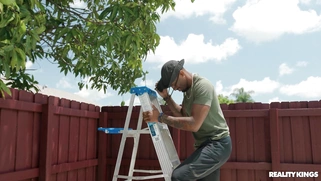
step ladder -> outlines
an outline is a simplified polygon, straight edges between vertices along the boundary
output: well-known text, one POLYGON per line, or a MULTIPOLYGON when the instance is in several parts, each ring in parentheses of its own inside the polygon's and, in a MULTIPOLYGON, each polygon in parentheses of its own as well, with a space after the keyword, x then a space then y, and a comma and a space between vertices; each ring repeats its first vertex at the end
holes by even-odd
POLYGON ((146 111, 151 111, 153 104, 161 114, 162 110, 158 102, 156 92, 152 90, 145 86, 141 87, 135 87, 130 89, 131 96, 130 103, 128 109, 125 123, 124 128, 98 128, 99 131, 103 131, 107 134, 122 134, 121 141, 114 172, 113 181, 117 181, 119 179, 127 179, 127 181, 138 180, 146 180, 160 178, 164 178, 165 181, 171 181, 171 175, 173 170, 180 164, 180 160, 178 156, 177 152, 167 125, 163 123, 156 122, 152 122, 148 123, 146 128, 142 129, 142 125, 143 119, 142 113, 146 111), (150 134, 158 159, 160 164, 161 170, 143 170, 135 169, 135 164, 138 148, 140 136, 142 134, 150 134), (131 160, 128 175, 119 175, 119 171, 121 166, 121 162, 125 145, 126 139, 130 137, 133 138, 134 142, 131 160), (132 110, 134 105, 134 101, 136 96, 139 98, 141 105, 136 131, 128 127, 131 119, 132 110), (134 176, 134 173, 147 173, 150 175, 144 176, 134 176))

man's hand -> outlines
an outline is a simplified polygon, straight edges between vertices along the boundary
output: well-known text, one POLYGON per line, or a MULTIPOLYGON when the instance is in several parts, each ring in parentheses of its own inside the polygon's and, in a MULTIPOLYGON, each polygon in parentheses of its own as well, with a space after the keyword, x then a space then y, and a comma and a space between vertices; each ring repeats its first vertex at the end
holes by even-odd
POLYGON ((160 113, 159 113, 158 109, 153 106, 152 105, 153 111, 151 111, 143 112, 143 120, 146 122, 158 122, 158 117, 160 113))

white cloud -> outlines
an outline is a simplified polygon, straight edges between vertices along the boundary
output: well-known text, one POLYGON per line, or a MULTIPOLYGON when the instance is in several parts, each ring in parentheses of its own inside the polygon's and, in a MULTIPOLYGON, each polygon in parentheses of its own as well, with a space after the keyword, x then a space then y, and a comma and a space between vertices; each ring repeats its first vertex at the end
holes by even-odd
POLYGON ((305 80, 300 82, 300 83, 292 85, 285 85, 280 88, 280 92, 283 94, 290 96, 299 96, 305 98, 315 98, 320 99, 321 95, 321 77, 317 77, 311 76, 305 80))
MULTIPOLYGON (((134 101, 134 106, 136 106, 141 105, 141 104, 139 99, 136 95, 134 101)), ((130 97, 129 99, 125 101, 125 105, 128 106, 129 106, 130 102, 130 97)))
POLYGON ((69 5, 74 8, 86 8, 87 6, 87 5, 84 1, 80 0, 74 0, 72 4, 71 2, 69 5))
POLYGON ((225 96, 229 96, 231 92, 232 91, 227 91, 223 89, 223 85, 221 80, 220 80, 218 81, 217 81, 215 85, 215 89, 217 93, 217 94, 221 94, 225 96))
POLYGON ((95 101, 102 101, 100 100, 111 96, 112 96, 112 94, 107 92, 106 91, 106 95, 102 89, 101 91, 90 89, 86 89, 84 88, 79 91, 74 93, 75 94, 81 96, 81 97, 89 99, 95 101))
POLYGON ((244 79, 240 79, 240 80, 238 83, 231 86, 229 86, 224 89, 223 85, 222 85, 221 81, 218 81, 216 84, 216 89, 219 95, 220 94, 226 95, 228 96, 232 93, 234 89, 243 87, 245 91, 254 91, 254 94, 252 95, 263 94, 272 93, 280 87, 280 83, 276 81, 272 80, 268 77, 266 77, 262 80, 258 80, 250 81, 244 79))
POLYGON ((166 36, 162 36, 160 41, 160 45, 156 49, 155 54, 151 53, 149 55, 147 61, 164 63, 169 60, 176 59, 180 59, 184 58, 187 62, 192 63, 197 63, 206 62, 212 60, 219 62, 226 59, 231 56, 237 53, 241 48, 237 39, 231 38, 226 39, 222 44, 218 45, 214 45, 211 40, 204 42, 204 35, 189 34, 186 40, 177 44, 172 37, 166 36))
POLYGON ((309 5, 311 1, 312 0, 299 0, 300 2, 301 3, 307 5, 309 5))
POLYGON ((87 103, 97 105, 97 103, 91 99, 87 99, 85 98, 72 93, 64 91, 57 89, 50 88, 46 86, 41 87, 38 85, 40 88, 39 93, 46 95, 53 96, 61 98, 64 98, 70 100, 75 100, 75 101, 87 103))
POLYGON ((26 65, 26 69, 28 69, 32 67, 33 63, 31 61, 27 61, 25 67, 26 65))
POLYGON ((244 6, 238 8, 233 14, 235 21, 234 25, 231 28, 231 30, 248 39, 255 42, 259 42, 270 41, 278 38, 282 35, 286 33, 291 34, 304 34, 304 33, 316 31, 321 29, 321 16, 317 14, 315 10, 301 10, 298 5, 300 1, 296 0, 248 0, 244 6))
POLYGON ((150 88, 155 86, 155 84, 153 80, 147 79, 145 81, 141 80, 140 85, 141 86, 145 86, 150 87, 150 88))
POLYGON ((161 15, 161 20, 164 20, 172 16, 181 19, 186 19, 194 16, 198 17, 199 16, 210 15, 210 20, 214 22, 215 23, 221 24, 227 22, 223 19, 223 15, 236 0, 212 1, 214 0, 197 0, 193 3, 189 0, 175 0, 176 4, 175 9, 175 11, 169 11, 161 15))
POLYGON ((271 99, 269 99, 268 103, 275 102, 281 102, 279 98, 280 97, 275 97, 271 99))
POLYGON ((296 66, 299 67, 306 67, 308 64, 308 62, 304 61, 300 61, 296 63, 296 66))
MULTIPOLYGON (((97 91, 99 90, 96 90, 90 89, 91 83, 89 82, 89 78, 86 78, 82 81, 87 82, 89 88, 87 90, 85 87, 82 89, 73 93, 76 95, 89 100, 97 102, 112 95, 111 93, 107 92, 106 91, 106 95, 103 90, 97 91)), ((58 81, 56 85, 57 88, 62 88, 67 89, 65 88, 74 89, 77 87, 71 84, 68 78, 64 77, 58 81)), ((78 90, 78 87, 77 88, 78 90)))
POLYGON ((60 79, 56 84, 56 88, 63 88, 64 89, 73 88, 73 86, 71 85, 66 77, 64 77, 60 79))
POLYGON ((286 63, 282 63, 279 67, 279 75, 282 76, 287 74, 291 74, 294 70, 294 69, 289 67, 286 63))
POLYGON ((280 86, 279 82, 272 80, 268 77, 266 77, 262 80, 258 80, 250 81, 244 79, 240 79, 240 81, 236 84, 230 87, 231 91, 232 91, 236 88, 240 88, 242 87, 247 91, 254 91, 254 94, 262 94, 271 93, 275 91, 280 86))

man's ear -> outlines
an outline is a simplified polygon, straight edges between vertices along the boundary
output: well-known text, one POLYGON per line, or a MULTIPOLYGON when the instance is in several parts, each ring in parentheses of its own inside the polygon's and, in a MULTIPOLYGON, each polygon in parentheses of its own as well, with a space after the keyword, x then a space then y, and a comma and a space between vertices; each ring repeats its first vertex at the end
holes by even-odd
POLYGON ((182 68, 179 72, 179 75, 182 75, 180 76, 184 75, 183 69, 182 68))

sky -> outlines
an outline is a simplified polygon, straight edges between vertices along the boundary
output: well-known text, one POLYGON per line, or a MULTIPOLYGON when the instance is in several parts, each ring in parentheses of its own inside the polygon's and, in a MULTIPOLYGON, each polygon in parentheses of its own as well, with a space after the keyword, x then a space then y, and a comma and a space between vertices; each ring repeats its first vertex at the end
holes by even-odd
MULTIPOLYGON (((178 60, 185 59, 185 68, 190 72, 199 74, 212 82, 218 94, 222 94, 233 99, 230 95, 234 89, 243 87, 247 91, 254 91, 252 97, 255 101, 264 103, 290 101, 308 101, 321 100, 321 0, 224 0, 220 1, 206 0, 197 0, 193 3, 188 0, 176 0, 175 11, 170 11, 161 15, 161 19, 157 25, 157 33, 161 36, 160 44, 156 49, 155 54, 149 53, 146 60, 143 64, 143 68, 148 71, 147 80, 137 79, 136 84, 154 89, 156 83, 160 78, 161 67, 167 60, 178 60)), ((103 91, 79 89, 77 85, 78 80, 72 74, 65 76, 60 72, 57 66, 44 59, 33 64, 28 62, 26 66, 37 70, 28 72, 34 75, 39 84, 49 89, 55 89, 74 94, 99 106, 119 106, 123 100, 128 106, 131 94, 127 93, 121 96, 110 88, 105 95, 103 91)), ((183 97, 181 92, 175 91, 172 96, 177 103, 181 103, 183 97)), ((82 7, 85 3, 75 0, 74 6, 82 7)), ((139 104, 138 98, 134 104, 139 104)))

